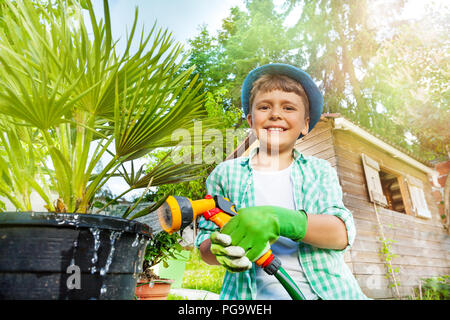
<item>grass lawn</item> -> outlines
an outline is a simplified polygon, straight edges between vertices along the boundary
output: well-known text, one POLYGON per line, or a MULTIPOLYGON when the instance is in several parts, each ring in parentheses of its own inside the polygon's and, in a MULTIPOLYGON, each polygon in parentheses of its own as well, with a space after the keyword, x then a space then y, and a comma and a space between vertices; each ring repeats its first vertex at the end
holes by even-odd
POLYGON ((208 265, 201 260, 199 250, 196 248, 191 251, 189 259, 186 263, 186 267, 182 283, 182 288, 190 289, 203 290, 209 291, 214 293, 219 294, 221 288, 225 273, 225 268, 221 266, 212 266, 208 265))

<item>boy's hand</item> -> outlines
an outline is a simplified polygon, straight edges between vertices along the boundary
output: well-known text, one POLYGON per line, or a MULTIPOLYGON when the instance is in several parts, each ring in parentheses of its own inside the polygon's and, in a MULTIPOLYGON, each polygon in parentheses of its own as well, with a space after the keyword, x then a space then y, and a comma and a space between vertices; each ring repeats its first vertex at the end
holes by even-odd
POLYGON ((255 261, 263 254, 267 251, 269 245, 275 242, 280 235, 291 239, 295 241, 300 241, 305 236, 307 223, 307 217, 305 211, 298 211, 272 206, 259 206, 257 207, 243 208, 222 228, 221 233, 231 236, 233 246, 238 246, 244 249, 249 260, 255 261))
POLYGON ((216 231, 211 234, 211 245, 210 252, 216 255, 217 261, 229 271, 232 272, 241 272, 249 269, 253 266, 251 262, 245 255, 245 251, 242 247, 236 246, 231 246, 231 236, 216 231))

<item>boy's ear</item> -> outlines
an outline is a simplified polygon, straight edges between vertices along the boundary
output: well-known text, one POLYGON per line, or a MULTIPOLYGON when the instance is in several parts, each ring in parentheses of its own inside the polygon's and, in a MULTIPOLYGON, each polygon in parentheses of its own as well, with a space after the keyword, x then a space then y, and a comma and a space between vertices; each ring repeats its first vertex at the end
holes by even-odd
POLYGON ((310 119, 309 116, 306 120, 305 118, 305 126, 303 130, 301 132, 303 135, 304 137, 309 131, 309 127, 310 119))
POLYGON ((252 128, 252 117, 251 113, 248 113, 246 118, 250 128, 252 128))

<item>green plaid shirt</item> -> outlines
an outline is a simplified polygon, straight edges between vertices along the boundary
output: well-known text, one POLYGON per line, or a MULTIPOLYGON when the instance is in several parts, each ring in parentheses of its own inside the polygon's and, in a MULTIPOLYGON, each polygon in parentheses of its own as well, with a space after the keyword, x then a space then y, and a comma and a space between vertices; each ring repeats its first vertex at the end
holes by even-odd
MULTIPOLYGON (((348 246, 343 250, 323 249, 299 242, 299 261, 310 284, 315 293, 322 299, 367 299, 350 270, 344 261, 344 252, 353 244, 356 232, 351 212, 345 208, 342 199, 342 192, 336 172, 327 161, 313 157, 304 156, 294 148, 294 164, 292 170, 292 179, 296 209, 303 209, 309 214, 330 214, 338 217, 345 223, 348 236, 348 246)), ((254 206, 254 192, 252 170, 249 160, 256 154, 257 150, 253 149, 249 157, 242 157, 220 163, 209 176, 206 182, 208 194, 222 196, 228 198, 236 205, 237 209, 254 206)), ((219 299, 231 299, 246 300, 255 299, 257 290, 256 285, 255 263, 251 269, 245 272, 235 273, 226 272, 219 299)), ((205 240, 209 238, 210 234, 218 228, 215 224, 200 217, 198 225, 198 232, 195 242, 197 247, 205 240)))

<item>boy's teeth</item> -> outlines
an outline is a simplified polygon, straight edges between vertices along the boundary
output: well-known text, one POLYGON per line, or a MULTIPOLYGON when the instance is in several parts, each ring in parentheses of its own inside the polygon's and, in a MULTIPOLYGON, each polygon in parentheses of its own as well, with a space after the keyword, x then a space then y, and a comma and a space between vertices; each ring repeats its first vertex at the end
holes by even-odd
POLYGON ((282 128, 269 128, 266 130, 271 131, 277 131, 281 132, 284 131, 282 128))

